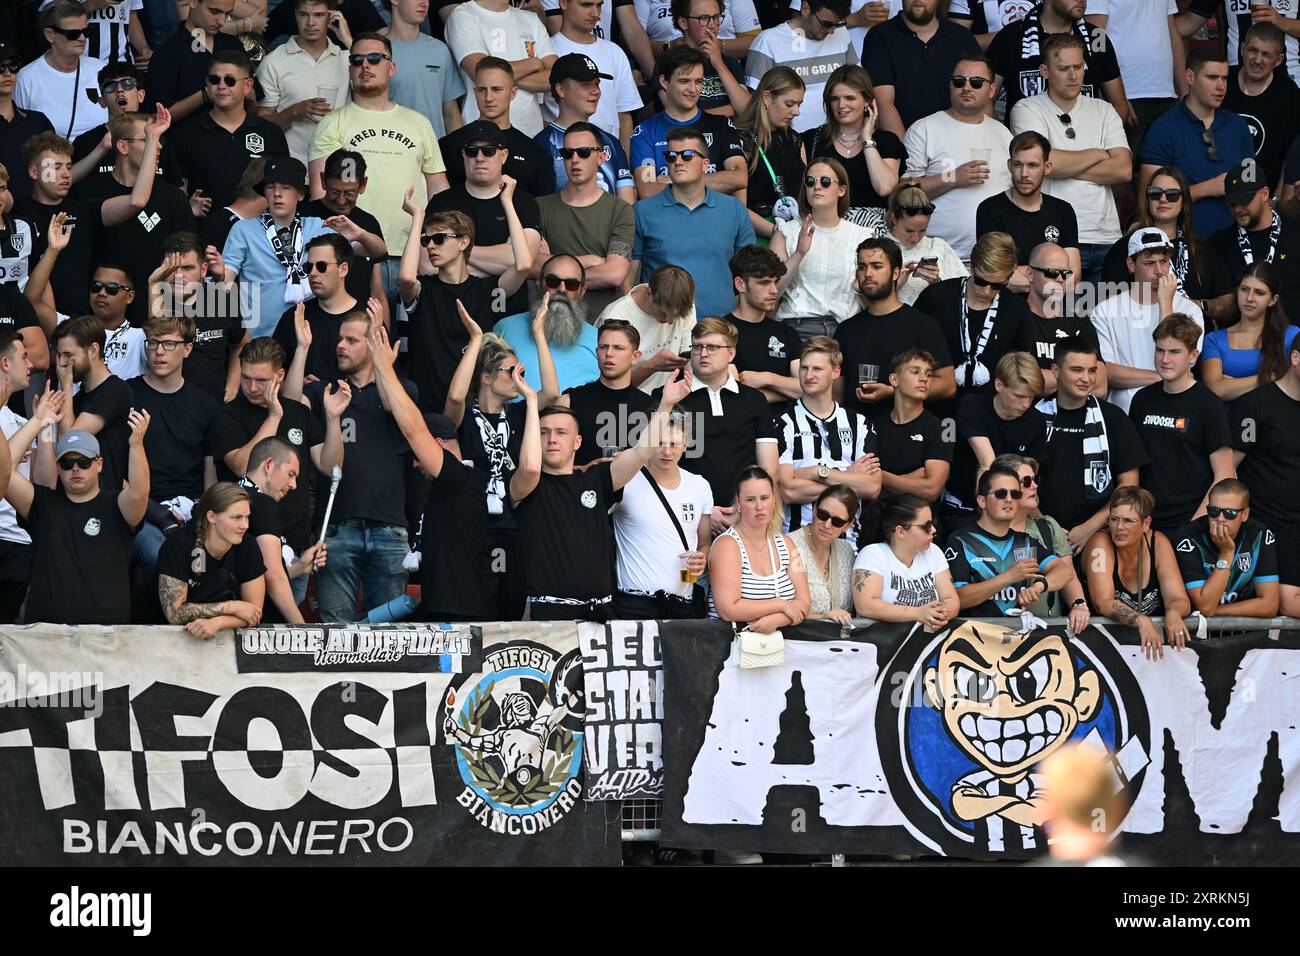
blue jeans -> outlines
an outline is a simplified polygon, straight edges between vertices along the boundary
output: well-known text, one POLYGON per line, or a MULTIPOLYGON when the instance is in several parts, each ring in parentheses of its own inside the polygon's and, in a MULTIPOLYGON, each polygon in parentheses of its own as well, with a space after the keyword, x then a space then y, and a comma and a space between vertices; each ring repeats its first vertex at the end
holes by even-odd
POLYGON ((132 559, 138 565, 140 580, 151 581, 155 579, 158 554, 165 540, 165 535, 160 528, 146 521, 142 525, 134 540, 132 559))
POLYGON ((354 622, 365 617, 356 613, 358 590, 363 588, 366 611, 379 606, 406 592, 408 574, 402 565, 409 551, 406 528, 363 519, 348 519, 334 525, 327 536, 328 560, 326 566, 317 571, 317 595, 322 621, 331 623, 354 622))
POLYGON ((175 33, 180 22, 174 0, 144 0, 142 18, 147 40, 151 49, 156 50, 175 33))
POLYGON ((1106 244, 1084 244, 1080 243, 1081 269, 1082 273, 1081 282, 1096 283, 1101 281, 1103 265, 1112 245, 1106 244))

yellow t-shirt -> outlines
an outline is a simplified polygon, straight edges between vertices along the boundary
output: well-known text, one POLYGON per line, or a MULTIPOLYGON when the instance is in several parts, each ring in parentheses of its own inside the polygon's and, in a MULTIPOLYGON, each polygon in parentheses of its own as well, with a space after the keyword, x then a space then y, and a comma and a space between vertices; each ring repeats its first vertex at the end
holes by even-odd
POLYGON ((410 219, 401 209, 406 189, 414 187, 414 201, 422 205, 427 201, 424 174, 445 172, 445 167, 434 131, 428 119, 416 111, 400 106, 382 112, 363 109, 352 102, 330 113, 320 122, 310 148, 310 161, 322 160, 339 148, 360 152, 367 162, 367 185, 357 204, 380 222, 390 255, 400 256, 409 233, 410 219))

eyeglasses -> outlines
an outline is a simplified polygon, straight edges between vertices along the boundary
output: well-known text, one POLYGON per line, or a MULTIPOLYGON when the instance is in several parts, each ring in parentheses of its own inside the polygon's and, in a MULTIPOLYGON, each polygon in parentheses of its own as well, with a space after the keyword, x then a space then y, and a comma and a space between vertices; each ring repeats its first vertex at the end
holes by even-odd
POLYGON ((695 343, 690 348, 691 353, 696 355, 705 354, 712 356, 716 354, 721 350, 730 347, 725 345, 717 344, 695 343))
POLYGON ((564 289, 569 292, 576 292, 582 286, 582 280, 578 278, 568 277, 562 277, 551 273, 547 273, 542 277, 543 281, 547 288, 553 290, 558 289, 563 285, 564 289))
POLYGON ((0 74, 6 73, 10 73, 17 75, 21 68, 22 64, 16 59, 0 61, 0 74))
POLYGON ((306 264, 306 271, 310 272, 314 271, 323 274, 327 272, 330 266, 336 264, 325 260, 317 260, 313 261, 309 260, 306 264))
POLYGON ((1209 162, 1218 162, 1220 158, 1218 149, 1211 129, 1206 128, 1201 131, 1201 139, 1206 148, 1206 157, 1209 162))
POLYGON ((702 26, 707 27, 716 24, 720 24, 723 19, 723 15, 708 15, 684 16, 683 19, 696 21, 702 26))
POLYGON ((1225 508, 1209 505, 1206 509, 1207 515, 1211 518, 1217 518, 1221 516, 1228 520, 1235 520, 1244 509, 1234 508, 1225 508))
POLYGON ((462 148, 463 154, 469 158, 475 158, 480 155, 493 158, 501 147, 494 145, 467 145, 462 148))
POLYGON ((1065 134, 1068 139, 1072 140, 1076 138, 1076 132, 1072 126, 1072 119, 1070 114, 1058 114, 1058 120, 1067 127, 1065 134))
POLYGON ((825 522, 829 522, 833 527, 838 529, 843 528, 851 522, 850 518, 835 516, 822 508, 818 507, 814 511, 816 519, 825 522))
POLYGON ((507 367, 502 367, 497 370, 498 374, 503 373, 513 378, 515 371, 519 366, 517 364, 507 367))
POLYGON ((71 29, 67 28, 49 27, 53 32, 71 41, 75 41, 89 35, 89 27, 71 29))
POLYGON ((87 471, 93 467, 94 460, 80 455, 66 455, 58 460, 58 468, 63 471, 68 471, 76 469, 87 471))
POLYGON ((983 288, 992 288, 997 291, 1001 291, 1006 288, 1008 281, 997 282, 983 278, 977 273, 972 273, 972 278, 976 286, 983 288))
POLYGON ((446 232, 438 232, 422 236, 422 240, 425 245, 431 244, 440 246, 449 238, 463 238, 462 234, 446 232))
POLYGON ((915 216, 920 215, 931 216, 936 208, 931 204, 926 205, 901 205, 898 207, 900 212, 907 216, 915 216))
POLYGON ((1183 192, 1181 188, 1176 188, 1162 189, 1158 187, 1149 186, 1146 191, 1147 200, 1154 201, 1163 198, 1167 202, 1171 203, 1180 201, 1183 197, 1183 192))
POLYGON ((127 285, 115 282, 107 282, 95 280, 90 283, 91 292, 107 291, 110 296, 115 296, 124 291, 131 291, 131 287, 127 285))
POLYGON ((1000 488, 989 491, 989 495, 999 500, 1005 500, 1009 497, 1013 500, 1018 501, 1023 498, 1023 492, 1018 489, 1012 489, 1000 488))
POLYGON ((1050 279, 1067 279, 1073 274, 1073 270, 1069 269, 1035 267, 1031 265, 1030 268, 1050 279))
POLYGON ((689 161, 704 155, 700 152, 693 149, 686 149, 682 150, 666 150, 663 155, 668 163, 675 163, 679 158, 685 161, 689 161))
POLYGON ((220 86, 223 82, 225 86, 233 88, 241 81, 238 77, 228 74, 223 75, 213 74, 209 74, 206 78, 207 84, 211 86, 220 86))
POLYGON ((373 66, 378 65, 385 60, 392 60, 391 56, 384 52, 371 52, 363 54, 349 54, 348 61, 351 67, 360 67, 363 63, 367 63, 373 66))
POLYGON ((833 185, 839 185, 837 181, 828 176, 815 177, 811 176, 806 176, 804 181, 805 187, 811 189, 819 183, 822 188, 829 188, 833 185))
POLYGON ((584 147, 563 147, 559 150, 559 154, 563 160, 569 160, 576 154, 582 159, 588 159, 592 154, 600 151, 600 147, 594 147, 586 146, 584 147))
POLYGON ((173 352, 179 347, 185 344, 183 341, 170 340, 146 339, 144 346, 147 351, 158 351, 173 352))
POLYGON ((958 75, 955 75, 950 78, 951 85, 957 89, 963 89, 968 82, 973 90, 981 90, 986 84, 991 84, 991 80, 985 77, 975 76, 970 77, 958 75))
POLYGON ((1036 476, 1032 475, 1021 476, 1020 481, 1023 488, 1029 488, 1039 485, 1036 476))
POLYGON ((108 95, 118 91, 119 89, 125 92, 129 92, 137 89, 137 82, 132 78, 126 78, 114 79, 105 81, 100 88, 102 94, 108 95))
POLYGON ((829 33, 846 25, 846 20, 829 21, 825 20, 820 17, 815 17, 820 25, 829 33))
POLYGON ((902 528, 906 529, 915 527, 921 529, 927 533, 933 533, 937 530, 936 526, 932 520, 929 520, 923 523, 916 523, 900 525, 902 528))

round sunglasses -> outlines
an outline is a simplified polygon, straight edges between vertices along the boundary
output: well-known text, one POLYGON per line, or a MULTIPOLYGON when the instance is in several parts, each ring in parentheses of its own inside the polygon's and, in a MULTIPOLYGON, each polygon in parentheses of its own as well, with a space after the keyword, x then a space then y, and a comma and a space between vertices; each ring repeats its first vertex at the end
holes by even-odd
POLYGON ((837 181, 828 176, 815 177, 811 176, 806 176, 804 181, 805 187, 810 189, 819 184, 823 187, 827 189, 834 185, 839 185, 837 181))

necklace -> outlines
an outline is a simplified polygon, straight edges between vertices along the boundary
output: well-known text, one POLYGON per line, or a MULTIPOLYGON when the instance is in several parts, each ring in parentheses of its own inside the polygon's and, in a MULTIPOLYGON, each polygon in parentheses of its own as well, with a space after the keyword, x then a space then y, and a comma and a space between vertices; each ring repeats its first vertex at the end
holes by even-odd
POLYGON ((847 147, 851 147, 858 144, 862 141, 863 137, 861 130, 847 135, 842 132, 837 132, 835 138, 841 144, 847 147))

